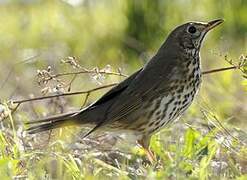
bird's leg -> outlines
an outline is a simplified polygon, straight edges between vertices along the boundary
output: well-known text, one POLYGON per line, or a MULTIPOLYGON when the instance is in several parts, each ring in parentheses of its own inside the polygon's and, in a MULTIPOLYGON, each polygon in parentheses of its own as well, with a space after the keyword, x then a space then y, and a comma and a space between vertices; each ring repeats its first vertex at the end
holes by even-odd
POLYGON ((149 147, 150 139, 150 137, 144 136, 143 137, 143 138, 139 140, 137 140, 138 145, 139 145, 144 149, 145 153, 147 156, 147 157, 151 164, 154 164, 156 161, 155 155, 154 154, 149 147))

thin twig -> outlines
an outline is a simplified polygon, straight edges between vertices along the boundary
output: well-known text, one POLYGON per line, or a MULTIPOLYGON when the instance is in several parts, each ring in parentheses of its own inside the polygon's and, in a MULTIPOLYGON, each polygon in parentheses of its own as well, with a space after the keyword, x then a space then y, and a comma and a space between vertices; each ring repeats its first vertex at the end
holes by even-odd
MULTIPOLYGON (((59 73, 51 76, 52 78, 56 78, 62 76, 74 75, 78 74, 93 73, 105 74, 109 75, 113 75, 127 77, 127 75, 120 73, 114 72, 100 71, 98 72, 94 70, 89 70, 83 69, 85 70, 75 72, 59 73)), ((202 74, 208 74, 224 71, 235 69, 240 69, 240 67, 238 66, 230 66, 230 67, 214 69, 213 70, 203 71, 202 74)))
POLYGON ((236 66, 233 66, 229 67, 216 69, 205 71, 202 72, 203 75, 214 73, 224 71, 235 69, 239 69, 240 68, 236 66))
POLYGON ((83 70, 74 72, 59 73, 51 76, 53 77, 51 78, 56 78, 58 77, 71 75, 86 74, 97 73, 102 74, 113 75, 127 77, 127 75, 120 73, 114 72, 110 72, 102 70, 98 71, 98 72, 94 70, 90 70, 84 69, 83 70))
POLYGON ((81 107, 84 107, 86 104, 90 95, 90 93, 89 91, 86 95, 86 96, 81 107))
POLYGON ((17 104, 12 110, 11 108, 12 114, 15 113, 18 108, 21 104, 22 103, 17 103, 17 104))
POLYGON ((75 80, 77 76, 77 74, 74 74, 73 78, 72 78, 68 84, 66 85, 68 88, 68 92, 72 91, 71 90, 72 84, 75 80))
POLYGON ((12 103, 17 104, 19 104, 32 101, 37 101, 45 99, 49 99, 51 98, 65 96, 69 96, 81 94, 85 94, 89 93, 103 89, 117 85, 119 83, 111 83, 113 84, 103 85, 105 86, 100 86, 96 88, 91 89, 86 91, 80 91, 69 93, 63 93, 54 95, 46 96, 37 97, 33 98, 20 100, 16 100, 12 101, 12 103))

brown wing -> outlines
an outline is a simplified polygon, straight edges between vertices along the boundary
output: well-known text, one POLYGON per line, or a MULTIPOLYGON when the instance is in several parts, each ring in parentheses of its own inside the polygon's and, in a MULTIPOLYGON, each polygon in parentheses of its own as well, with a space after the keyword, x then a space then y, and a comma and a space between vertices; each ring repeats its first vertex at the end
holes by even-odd
POLYGON ((116 99, 109 105, 107 107, 102 104, 101 106, 95 107, 95 109, 100 109, 105 108, 102 115, 104 117, 90 132, 86 134, 86 136, 94 131, 99 128, 115 121, 120 121, 125 119, 123 117, 129 116, 133 113, 140 112, 144 101, 148 98, 149 99, 158 94, 156 93, 160 93, 164 94, 168 92, 169 88, 168 84, 172 77, 176 76, 176 74, 173 74, 175 67, 174 61, 162 61, 162 59, 158 59, 158 57, 153 57, 157 59, 151 60, 136 76, 129 84, 121 94, 120 93, 116 99), (157 66, 161 68, 157 69, 157 66))
POLYGON ((106 124, 108 123, 107 121, 111 122, 115 121, 120 120, 127 115, 129 115, 142 107, 143 103, 151 99, 155 96, 158 96, 158 93, 167 94, 169 89, 169 82, 173 76, 173 78, 177 75, 173 73, 175 67, 173 62, 167 61, 167 63, 162 63, 164 66, 160 69, 157 70, 157 66, 154 64, 159 61, 156 58, 156 62, 153 64, 149 64, 149 66, 145 67, 139 75, 118 98, 118 99, 109 109, 107 113, 109 114, 106 119, 106 124))
POLYGON ((142 70, 142 68, 140 69, 123 81, 109 91, 105 94, 99 99, 94 103, 90 106, 97 106, 103 104, 121 94, 131 83, 142 70))

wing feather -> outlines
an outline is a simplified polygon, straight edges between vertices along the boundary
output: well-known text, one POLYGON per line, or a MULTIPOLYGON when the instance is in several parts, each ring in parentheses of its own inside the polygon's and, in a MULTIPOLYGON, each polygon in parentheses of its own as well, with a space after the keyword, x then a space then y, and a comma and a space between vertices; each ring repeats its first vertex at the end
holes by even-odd
POLYGON ((105 113, 106 113, 106 118, 100 123, 100 127, 106 125, 115 121, 121 121, 121 119, 126 119, 125 116, 131 116, 131 113, 135 113, 138 112, 142 113, 141 109, 144 102, 151 99, 152 97, 157 96, 157 93, 167 94, 169 89, 168 85, 171 78, 174 74, 170 73, 174 71, 174 63, 170 61, 163 63, 163 68, 161 71, 157 71, 157 63, 159 59, 157 59, 154 61, 151 60, 149 64, 138 74, 135 79, 133 79, 129 85, 107 109, 105 113))

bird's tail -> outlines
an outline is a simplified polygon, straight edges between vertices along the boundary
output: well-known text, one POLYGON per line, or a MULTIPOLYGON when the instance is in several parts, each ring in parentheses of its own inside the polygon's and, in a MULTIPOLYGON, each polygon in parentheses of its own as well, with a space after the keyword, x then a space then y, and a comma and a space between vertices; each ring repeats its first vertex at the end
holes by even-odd
POLYGON ((76 118, 77 113, 78 115, 78 111, 76 112, 71 112, 64 114, 57 115, 42 119, 41 119, 34 121, 27 122, 26 124, 31 125, 35 125, 27 129, 27 131, 29 134, 33 134, 49 130, 65 126, 74 125, 78 123, 77 119, 76 118))

